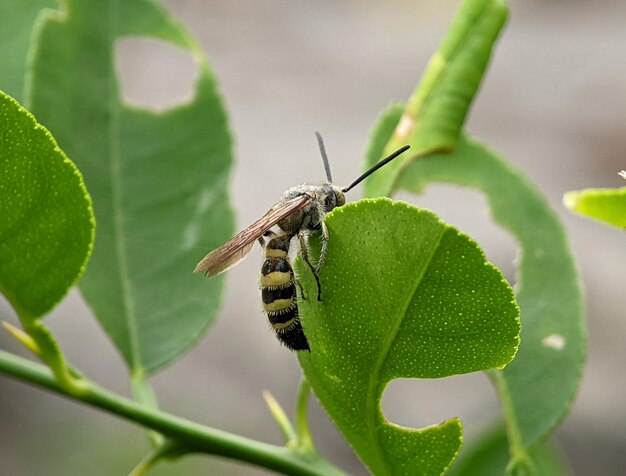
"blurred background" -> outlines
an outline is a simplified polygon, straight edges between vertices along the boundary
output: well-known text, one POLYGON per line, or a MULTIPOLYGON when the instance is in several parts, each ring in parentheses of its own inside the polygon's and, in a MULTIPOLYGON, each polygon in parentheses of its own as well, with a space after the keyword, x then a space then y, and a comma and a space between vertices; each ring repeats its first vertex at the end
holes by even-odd
MULTIPOLYGON (((525 1, 511 0, 511 18, 500 41, 468 121, 468 130, 506 157, 541 189, 565 224, 583 276, 589 329, 589 358, 579 397, 557 435, 576 475, 624 475, 623 460, 626 451, 626 402, 624 398, 626 245, 624 232, 569 214, 560 203, 564 191, 593 186, 622 187, 617 171, 626 168, 626 1, 525 1)), ((175 0, 164 3, 201 41, 219 80, 235 138, 236 162, 232 177, 232 195, 239 229, 261 216, 287 188, 297 183, 323 181, 324 174, 313 132, 318 129, 324 136, 336 182, 348 183, 359 174, 366 138, 376 116, 391 100, 405 100, 416 85, 429 58, 439 44, 458 5, 458 0, 365 2, 353 0, 313 2, 235 0, 231 1, 175 0)), ((232 432, 278 444, 282 438, 260 395, 267 388, 289 410, 294 402, 300 373, 295 357, 277 344, 261 311, 257 276, 261 253, 256 249, 248 260, 228 273, 226 299, 219 319, 196 347, 152 379, 162 409, 232 432)), ((13 476, 100 475, 126 474, 150 447, 144 431, 127 423, 0 376, 0 474, 13 476)), ((456 415, 462 418, 467 441, 499 413, 499 403, 484 374, 475 374, 433 381, 399 380, 391 383, 382 400, 387 419, 406 426, 422 427, 456 415)), ((190 56, 166 44, 138 39, 121 40, 116 53, 124 98, 135 105, 161 110, 191 97, 195 73, 190 56)), ((77 293, 73 292, 46 320, 71 361, 103 386, 129 395, 126 366, 77 293)), ((423 197, 399 196, 432 210, 476 239, 511 281, 515 281, 514 261, 517 250, 513 239, 489 221, 484 199, 476 192, 448 186, 431 186, 423 197)), ((352 474, 361 475, 366 471, 314 401, 309 414, 319 451, 352 474)), ((189 456, 174 464, 161 463, 151 475, 261 475, 269 472, 216 458, 189 456)), ((0 348, 26 355, 5 333, 0 333, 0 348)), ((0 316, 13 322, 15 317, 7 303, 0 300, 0 316)))

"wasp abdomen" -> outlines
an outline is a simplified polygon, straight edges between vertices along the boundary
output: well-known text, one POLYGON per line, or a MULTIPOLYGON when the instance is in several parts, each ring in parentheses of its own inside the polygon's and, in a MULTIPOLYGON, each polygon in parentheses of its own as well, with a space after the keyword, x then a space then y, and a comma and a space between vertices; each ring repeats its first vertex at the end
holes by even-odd
POLYGON ((262 266, 260 280, 263 305, 269 321, 279 340, 287 347, 293 350, 309 350, 308 342, 302 328, 298 315, 296 284, 294 272, 288 259, 288 248, 291 237, 287 235, 278 235, 269 240, 265 247, 265 260, 262 266))
POLYGON ((296 297, 296 293, 295 286, 292 285, 292 283, 287 283, 290 285, 279 287, 266 287, 262 288, 262 299, 264 304, 269 304, 277 301, 288 300, 293 301, 296 297))

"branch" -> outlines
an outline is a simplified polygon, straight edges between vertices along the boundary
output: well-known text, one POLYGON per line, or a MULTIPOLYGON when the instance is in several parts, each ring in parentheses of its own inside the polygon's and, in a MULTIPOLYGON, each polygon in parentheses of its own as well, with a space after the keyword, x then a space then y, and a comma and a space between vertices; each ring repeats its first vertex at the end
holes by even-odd
POLYGON ((289 475, 300 476, 345 476, 344 472, 321 457, 313 458, 300 455, 296 452, 287 448, 268 444, 202 425, 158 410, 145 407, 134 401, 108 391, 92 383, 87 390, 75 395, 71 394, 57 383, 51 371, 44 366, 0 350, 0 372, 22 381, 42 387, 69 398, 106 411, 128 420, 157 431, 184 446, 191 452, 207 453, 249 463, 289 475))

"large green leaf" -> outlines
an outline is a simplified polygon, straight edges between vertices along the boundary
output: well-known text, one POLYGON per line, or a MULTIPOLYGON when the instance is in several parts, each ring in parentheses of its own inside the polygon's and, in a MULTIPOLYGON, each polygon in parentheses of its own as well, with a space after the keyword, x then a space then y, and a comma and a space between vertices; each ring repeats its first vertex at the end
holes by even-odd
POLYGON ((198 45, 160 6, 150 0, 68 0, 63 3, 63 13, 48 14, 39 33, 30 90, 33 108, 54 133, 60 143, 76 160, 92 193, 96 217, 99 225, 92 261, 80 286, 87 301, 134 372, 151 371, 169 362, 196 341, 217 313, 223 284, 221 279, 205 280, 191 273, 196 261, 209 249, 222 243, 231 235, 233 218, 226 190, 232 158, 232 145, 225 114, 214 76, 198 45), (121 36, 144 35, 169 41, 190 51, 199 71, 194 100, 161 114, 131 108, 121 102, 112 54, 115 43, 121 36))
MULTIPOLYGON (((454 417, 438 425, 418 430, 403 428, 386 421, 380 407, 381 395, 387 383, 395 378, 435 378, 503 366, 513 358, 519 341, 518 310, 511 289, 497 269, 488 262, 476 243, 426 210, 383 198, 347 204, 326 217, 330 238, 327 259, 321 274, 322 300, 310 299, 300 302, 300 312, 312 352, 299 352, 300 363, 319 400, 362 460, 375 475, 441 474, 454 458, 461 445, 461 425, 454 417)), ((310 296, 315 296, 315 284, 309 271, 299 264, 299 273, 310 296)))
POLYGON ((564 196, 564 202, 567 207, 580 214, 599 220, 616 227, 626 228, 626 186, 618 189, 588 189, 568 192, 564 196))
MULTIPOLYGON (((484 146, 469 139, 463 139, 454 154, 428 157, 412 162, 400 179, 399 186, 418 194, 430 182, 453 183, 476 188, 486 195, 494 220, 514 235, 521 248, 516 289, 523 327, 521 346, 515 360, 504 371, 493 374, 506 409, 509 428, 514 431, 517 443, 528 448, 549 434, 564 417, 573 400, 580 382, 585 358, 586 341, 581 290, 576 268, 561 224, 541 194, 520 174, 484 146)), ((367 161, 371 163, 379 158, 380 150, 375 150, 376 144, 384 144, 402 115, 403 107, 397 104, 383 114, 373 135, 367 161)))
POLYGON ((59 148, 51 134, 12 98, 0 92, 0 291, 5 295, 22 319, 32 319, 44 315, 64 296, 81 274, 90 253, 93 239, 94 223, 90 199, 78 170, 59 148))
POLYGON ((33 30, 36 26, 37 18, 43 8, 56 6, 56 0, 22 0, 11 2, 5 0, 0 7, 0 66, 0 89, 19 101, 23 100, 24 79, 27 69, 28 53, 30 49, 33 30))
POLYGON ((468 111, 479 88, 498 36, 507 19, 508 9, 504 0, 464 0, 461 5, 442 43, 431 59, 421 81, 409 99, 402 117, 392 134, 383 145, 381 156, 386 155, 406 144, 411 144, 411 156, 393 162, 372 176, 365 185, 366 196, 388 196, 394 188, 398 174, 416 156, 442 151, 449 151, 455 148, 468 111))

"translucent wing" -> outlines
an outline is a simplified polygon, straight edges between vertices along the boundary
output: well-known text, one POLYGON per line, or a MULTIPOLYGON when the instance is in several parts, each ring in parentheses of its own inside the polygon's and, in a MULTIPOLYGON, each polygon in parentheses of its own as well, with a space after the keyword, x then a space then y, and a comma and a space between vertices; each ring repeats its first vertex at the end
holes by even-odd
POLYGON ((196 266, 194 272, 203 272, 210 277, 215 276, 240 263, 247 255, 251 249, 255 241, 265 233, 269 229, 288 216, 304 208, 311 200, 310 195, 301 195, 288 201, 279 203, 273 207, 261 218, 249 226, 223 245, 207 254, 196 266))

